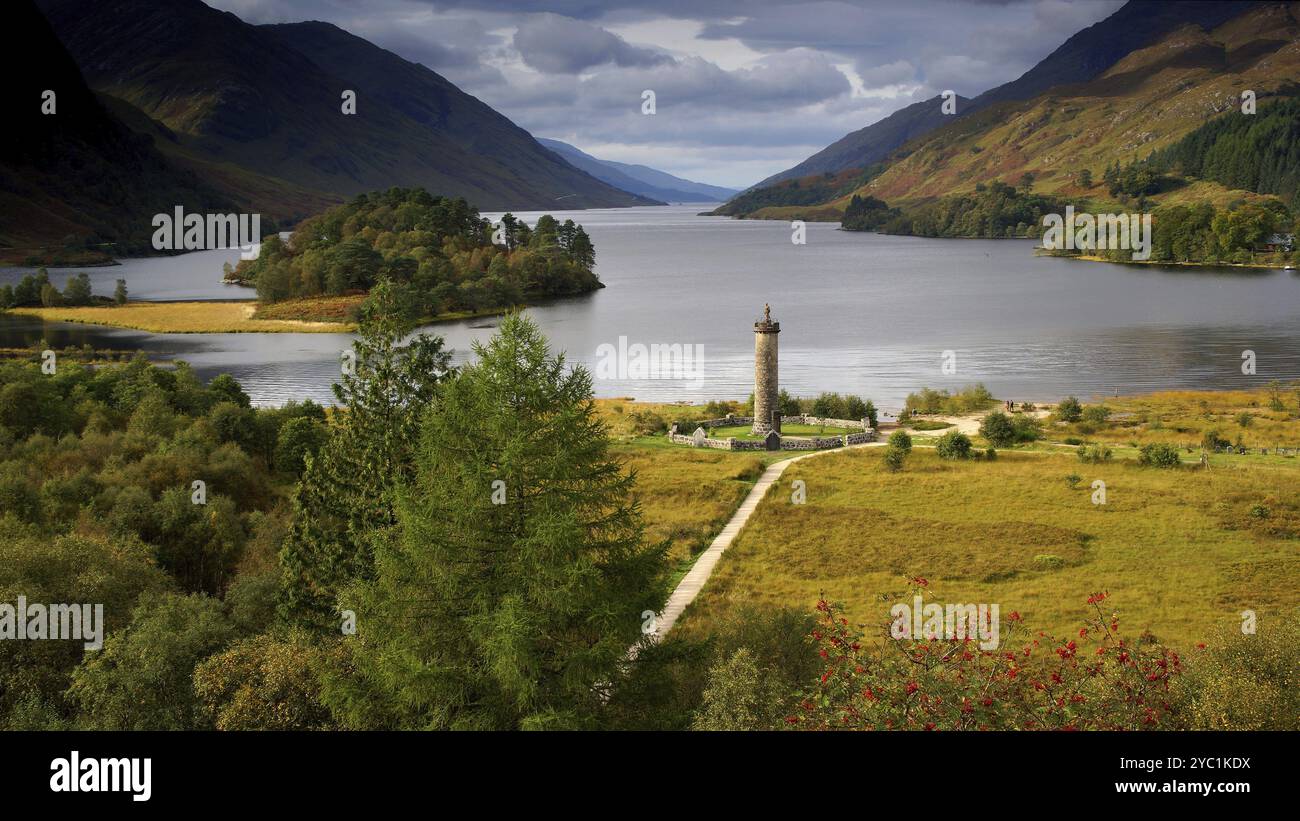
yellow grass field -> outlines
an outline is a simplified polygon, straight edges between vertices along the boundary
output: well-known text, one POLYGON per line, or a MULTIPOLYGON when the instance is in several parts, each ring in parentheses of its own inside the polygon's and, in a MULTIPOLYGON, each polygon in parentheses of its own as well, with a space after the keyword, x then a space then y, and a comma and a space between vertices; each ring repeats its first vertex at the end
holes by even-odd
POLYGON ((1278 397, 1284 407, 1281 411, 1270 408, 1270 392, 1265 390, 1217 391, 1173 391, 1121 398, 1096 397, 1085 404, 1103 404, 1113 412, 1107 423, 1090 430, 1086 425, 1048 426, 1050 437, 1076 436, 1084 439, 1121 445, 1163 442, 1197 448, 1205 432, 1212 429, 1217 430, 1220 437, 1235 442, 1239 436, 1244 446, 1253 448, 1276 447, 1300 448, 1300 384, 1279 384, 1278 397))
POLYGON ((637 477, 637 494, 647 525, 647 538, 655 542, 668 538, 671 542, 669 557, 677 566, 676 577, 680 577, 736 510, 767 464, 785 456, 781 454, 690 449, 667 443, 663 436, 638 436, 634 418, 639 413, 690 413, 690 406, 634 402, 630 399, 596 399, 597 410, 608 426, 615 441, 613 452, 637 477))
POLYGON ((742 602, 812 609, 820 595, 839 602, 861 623, 881 624, 911 577, 926 578, 937 601, 998 603, 1004 616, 1018 610, 1032 627, 1061 635, 1078 629, 1088 595, 1107 590, 1130 636, 1147 630, 1160 640, 1184 650, 1241 622, 1241 610, 1257 610, 1261 625, 1272 619, 1295 618, 1300 599, 1300 468, 1243 461, 1211 470, 1146 468, 1129 459, 1085 466, 1070 454, 1004 452, 994 461, 943 461, 929 448, 915 448, 900 474, 884 470, 881 447, 824 455, 792 466, 765 499, 685 617, 683 628, 701 631, 742 602), (807 504, 791 504, 792 481, 806 481, 807 504), (1094 479, 1106 482, 1106 504, 1092 504, 1094 479), (1082 477, 1076 488, 1066 480, 1073 473, 1082 477))
POLYGON ((746 457, 728 452, 711 450, 689 450, 679 451, 630 444, 617 446, 614 452, 637 476, 637 493, 647 524, 647 538, 656 542, 668 537, 672 542, 670 557, 678 562, 692 558, 704 549, 733 513, 762 472, 763 463, 752 454, 746 457))
POLYGON ((43 308, 25 307, 9 309, 14 314, 40 317, 46 320, 101 325, 139 330, 155 333, 254 333, 280 332, 291 333, 338 333, 355 330, 355 325, 344 322, 254 318, 259 306, 253 301, 221 302, 196 302, 130 302, 123 306, 100 306, 43 308))

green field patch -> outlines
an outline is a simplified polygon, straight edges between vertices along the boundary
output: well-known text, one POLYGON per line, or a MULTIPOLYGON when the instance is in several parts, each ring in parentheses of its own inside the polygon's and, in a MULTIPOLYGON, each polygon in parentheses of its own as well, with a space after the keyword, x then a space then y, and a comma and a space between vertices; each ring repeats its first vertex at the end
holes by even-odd
MULTIPOLYGON (((850 428, 831 426, 820 426, 794 423, 782 424, 781 435, 795 437, 822 437, 841 436, 851 433, 862 433, 862 428, 850 428)), ((760 440, 765 437, 752 434, 750 425, 714 427, 708 431, 709 438, 722 439, 732 438, 754 440, 760 440)), ((686 431, 687 435, 692 432, 686 431)))

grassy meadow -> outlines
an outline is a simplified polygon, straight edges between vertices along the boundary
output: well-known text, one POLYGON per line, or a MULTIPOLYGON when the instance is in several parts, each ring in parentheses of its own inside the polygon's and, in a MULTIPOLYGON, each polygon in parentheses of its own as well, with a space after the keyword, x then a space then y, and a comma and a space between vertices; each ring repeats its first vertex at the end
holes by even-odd
POLYGON ((938 600, 998 603, 1004 616, 1018 610, 1032 627, 1061 635, 1077 630, 1088 595, 1106 590, 1132 636, 1145 630, 1176 647, 1188 647, 1238 622, 1241 609, 1256 609, 1262 622, 1293 613, 1300 600, 1300 468, 1244 463, 1220 470, 1158 470, 1127 460, 1084 466, 1070 454, 1004 452, 994 461, 943 461, 929 448, 915 448, 901 474, 885 471, 880 447, 828 454, 791 466, 763 502, 684 619, 685 630, 705 630, 730 609, 745 602, 812 609, 820 595, 839 602, 861 623, 881 623, 911 577, 925 577, 938 600), (807 482, 807 504, 790 504, 794 480, 807 482), (1091 481, 1106 481, 1107 504, 1093 505, 1091 481), (1067 478, 1074 473, 1083 477, 1073 488, 1067 478))
MULTIPOLYGON (((842 603, 859 622, 881 622, 911 577, 924 577, 939 600, 998 603, 1004 615, 1018 610, 1034 628, 1063 635, 1077 629, 1089 594, 1108 590, 1129 635, 1145 632, 1184 650, 1239 624, 1241 610, 1256 610, 1262 622, 1295 616, 1300 602, 1300 457, 1212 453, 1209 470, 1199 470, 1200 442, 1207 430, 1250 447, 1300 446, 1300 396, 1293 385, 1280 390, 1182 391, 1090 400, 1111 410, 1107 422, 1043 422, 1044 438, 1034 444, 999 450, 997 460, 944 461, 919 440, 902 473, 889 473, 881 462, 882 448, 859 448, 820 455, 790 466, 729 551, 678 629, 704 634, 740 604, 786 605, 810 611, 822 594, 842 603), (1169 471, 1137 464, 1138 447, 1159 441, 1182 447, 1183 466, 1169 471), (1083 464, 1065 440, 1107 444, 1114 452, 1110 462, 1083 464), (790 500, 794 480, 807 483, 807 504, 794 506, 790 500), (1094 479, 1105 481, 1106 505, 1092 504, 1094 479)), ((688 563, 726 521, 763 467, 790 454, 743 454, 667 445, 663 437, 637 434, 643 415, 691 416, 690 406, 640 403, 623 399, 597 401, 619 442, 618 450, 636 470, 651 535, 673 538, 673 557, 688 563)))
MULTIPOLYGON (((46 320, 99 325, 162 333, 343 333, 356 331, 356 311, 365 298, 365 293, 344 295, 307 297, 266 304, 253 300, 164 302, 134 301, 122 306, 107 305, 9 308, 10 313, 39 317, 46 320)), ((504 307, 484 310, 449 312, 420 320, 422 324, 461 320, 504 313, 504 307)))
POLYGON ((647 525, 647 538, 653 541, 671 540, 670 557, 675 564, 674 585, 731 517, 767 465, 789 455, 764 452, 735 452, 707 449, 694 449, 668 443, 665 437, 639 434, 637 421, 644 413, 673 416, 693 413, 692 405, 641 403, 626 399, 596 399, 596 409, 611 431, 614 455, 637 475, 637 493, 647 525))
POLYGON ((763 471, 764 462, 751 454, 747 457, 723 451, 709 450, 692 450, 684 453, 630 444, 615 446, 614 453, 637 477, 637 493, 647 524, 647 538, 653 541, 671 539, 670 557, 676 562, 690 562, 705 548, 730 517, 763 471))
POLYGON ((1272 410, 1270 390, 1208 391, 1171 391, 1133 397, 1096 398, 1090 404, 1102 404, 1112 412, 1106 423, 1098 425, 1081 422, 1068 425, 1049 425, 1049 438, 1058 440, 1071 437, 1110 444, 1136 446, 1162 441, 1197 450, 1206 431, 1216 430, 1220 438, 1251 448, 1300 447, 1300 386, 1288 385, 1278 387, 1277 398, 1282 404, 1282 410, 1272 410))
POLYGON ((141 302, 117 306, 52 307, 20 307, 8 309, 13 314, 39 317, 45 320, 119 327, 158 333, 268 333, 275 332, 308 333, 316 332, 335 333, 355 330, 354 324, 321 319, 307 320, 296 318, 263 318, 255 301, 141 302))

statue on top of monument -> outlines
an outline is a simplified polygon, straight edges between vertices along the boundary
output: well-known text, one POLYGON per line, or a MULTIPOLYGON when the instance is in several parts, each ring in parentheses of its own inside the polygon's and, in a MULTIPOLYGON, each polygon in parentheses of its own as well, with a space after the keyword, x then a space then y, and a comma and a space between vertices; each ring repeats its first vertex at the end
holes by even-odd
POLYGON ((764 322, 770 322, 770 305, 765 302, 764 313, 764 322))

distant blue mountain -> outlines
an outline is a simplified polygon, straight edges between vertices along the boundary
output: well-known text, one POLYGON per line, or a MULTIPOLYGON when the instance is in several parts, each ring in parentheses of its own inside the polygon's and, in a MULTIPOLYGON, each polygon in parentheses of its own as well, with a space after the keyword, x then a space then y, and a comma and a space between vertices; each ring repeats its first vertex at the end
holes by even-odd
POLYGON ((612 186, 630 193, 666 202, 718 202, 727 200, 736 195, 737 190, 690 181, 646 166, 598 159, 569 144, 554 139, 538 138, 538 142, 581 170, 612 186))

